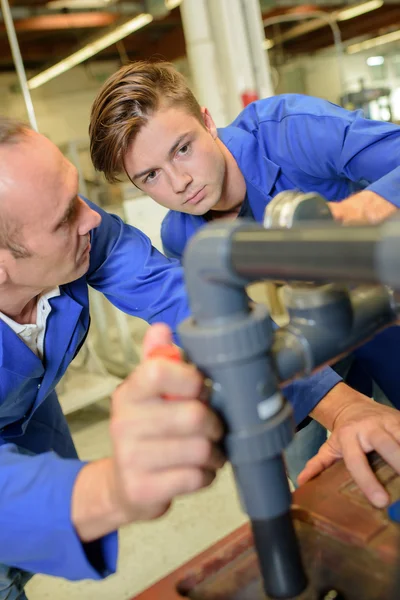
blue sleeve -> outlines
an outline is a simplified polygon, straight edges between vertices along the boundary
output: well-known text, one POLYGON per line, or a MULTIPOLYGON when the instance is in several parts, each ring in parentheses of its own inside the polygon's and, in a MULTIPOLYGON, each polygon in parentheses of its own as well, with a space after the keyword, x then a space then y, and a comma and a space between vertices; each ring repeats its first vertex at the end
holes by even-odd
POLYGON ((74 580, 87 579, 100 579, 115 572, 117 559, 117 533, 111 533, 100 540, 103 567, 100 571, 96 570, 88 559, 88 549, 80 540, 71 521, 71 497, 75 480, 84 463, 73 459, 62 459, 52 452, 34 456, 21 455, 13 444, 0 446, 0 563, 19 568, 35 573, 42 573, 74 580))
POLYGON ((163 239, 162 242, 163 251, 166 257, 176 259, 180 261, 180 263, 182 259, 182 255, 177 252, 175 252, 172 248, 168 247, 166 243, 165 243, 163 239))
POLYGON ((327 367, 310 376, 296 381, 283 388, 283 393, 287 399, 292 405, 295 421, 297 425, 301 423, 331 389, 343 380, 333 369, 327 367))
POLYGON ((168 257, 177 259, 182 262, 183 253, 186 240, 184 227, 182 222, 182 227, 175 225, 172 215, 177 213, 169 211, 162 221, 161 228, 161 237, 164 254, 168 257), (177 240, 181 240, 181 244, 177 244, 177 240), (182 244, 182 239, 183 241, 183 247, 182 244))
POLYGON ((166 257, 179 260, 181 263, 182 259, 182 253, 177 251, 176 249, 173 249, 173 247, 169 245, 168 238, 167 241, 161 232, 161 236, 163 251, 166 257))
POLYGON ((189 315, 188 302, 184 286, 183 270, 178 261, 166 257, 153 247, 149 238, 139 230, 125 223, 118 217, 105 212, 88 201, 88 204, 101 215, 102 221, 99 227, 92 232, 92 241, 91 262, 87 276, 88 283, 107 297, 113 304, 126 313, 141 318, 150 323, 161 322, 167 323, 175 333, 179 323, 189 315))
POLYGON ((324 180, 347 179, 377 193, 396 206, 400 206, 400 127, 395 124, 364 119, 362 111, 349 111, 321 99, 296 95, 283 95, 267 103, 260 102, 250 109, 243 120, 246 128, 258 135, 255 130, 259 128, 260 139, 268 148, 270 158, 285 170, 285 165, 295 166, 309 176, 324 180))

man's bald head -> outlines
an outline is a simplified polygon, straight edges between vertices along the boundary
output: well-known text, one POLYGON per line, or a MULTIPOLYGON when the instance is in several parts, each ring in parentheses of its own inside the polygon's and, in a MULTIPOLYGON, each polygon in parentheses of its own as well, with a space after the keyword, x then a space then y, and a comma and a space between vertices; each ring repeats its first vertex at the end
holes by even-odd
MULTIPOLYGON (((29 255, 19 238, 19 232, 20 228, 18 222, 15 217, 11 218, 3 206, 1 206, 2 195, 0 185, 0 248, 7 248, 17 259, 29 255)), ((0 148, 6 149, 7 146, 16 144, 24 140, 31 130, 27 124, 14 119, 0 116, 0 148)))

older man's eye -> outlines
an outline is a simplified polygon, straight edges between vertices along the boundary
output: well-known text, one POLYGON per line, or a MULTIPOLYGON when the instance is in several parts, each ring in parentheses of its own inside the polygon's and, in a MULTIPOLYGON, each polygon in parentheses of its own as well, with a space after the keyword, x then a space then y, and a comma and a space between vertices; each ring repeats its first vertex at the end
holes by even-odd
POLYGON ((61 227, 66 225, 73 221, 77 213, 77 207, 78 206, 74 205, 65 216, 62 221, 59 222, 58 227, 61 227))

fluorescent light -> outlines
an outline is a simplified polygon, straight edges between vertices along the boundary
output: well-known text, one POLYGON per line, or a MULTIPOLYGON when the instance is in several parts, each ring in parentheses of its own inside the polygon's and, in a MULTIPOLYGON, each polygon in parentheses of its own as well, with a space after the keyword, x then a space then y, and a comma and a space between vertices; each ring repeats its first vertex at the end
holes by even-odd
POLYGON ((381 7, 384 3, 384 0, 370 0, 370 1, 345 9, 338 11, 335 16, 338 21, 343 21, 354 18, 361 15, 377 9, 381 7))
POLYGON ((368 66, 379 66, 383 64, 384 64, 384 57, 382 56, 372 56, 367 58, 366 62, 368 66))
POLYGON ((268 50, 275 46, 275 42, 273 40, 266 38, 265 38, 262 44, 263 49, 268 50))
POLYGON ((346 48, 346 52, 349 54, 355 53, 382 45, 392 42, 400 40, 400 30, 396 30, 396 31, 357 43, 350 45, 346 48))
POLYGON ((152 15, 147 13, 143 13, 115 28, 110 32, 88 44, 79 50, 27 81, 29 89, 34 89, 83 62, 94 55, 125 37, 150 23, 153 19, 152 15))
POLYGON ((165 0, 165 5, 168 10, 172 10, 177 7, 182 3, 182 0, 165 0))

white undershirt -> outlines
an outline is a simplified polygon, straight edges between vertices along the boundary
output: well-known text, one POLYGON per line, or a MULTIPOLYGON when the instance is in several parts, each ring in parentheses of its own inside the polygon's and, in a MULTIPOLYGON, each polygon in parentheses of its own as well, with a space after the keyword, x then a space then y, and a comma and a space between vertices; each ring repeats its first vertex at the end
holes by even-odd
POLYGON ((19 337, 30 349, 37 356, 42 360, 44 352, 44 341, 47 318, 51 311, 49 299, 60 295, 60 291, 59 286, 51 290, 40 295, 37 302, 37 311, 36 324, 22 324, 18 323, 0 311, 0 319, 4 321, 19 337))

